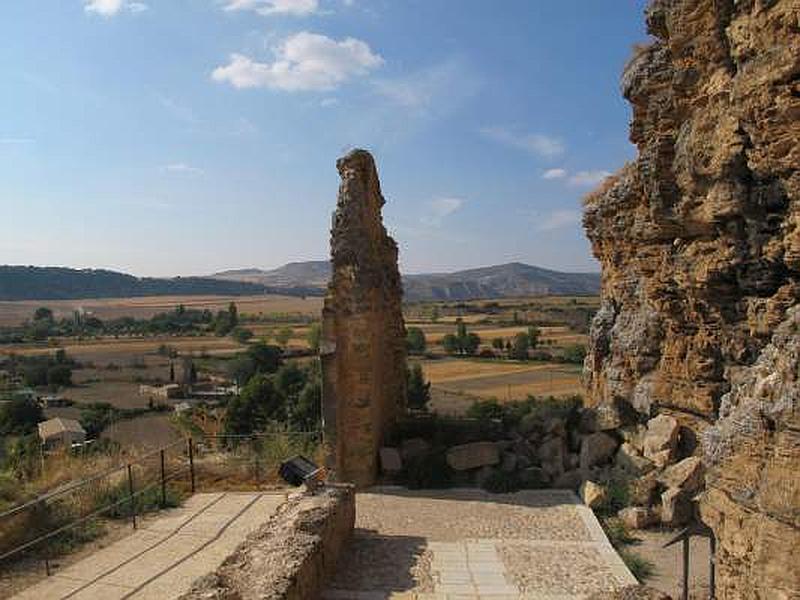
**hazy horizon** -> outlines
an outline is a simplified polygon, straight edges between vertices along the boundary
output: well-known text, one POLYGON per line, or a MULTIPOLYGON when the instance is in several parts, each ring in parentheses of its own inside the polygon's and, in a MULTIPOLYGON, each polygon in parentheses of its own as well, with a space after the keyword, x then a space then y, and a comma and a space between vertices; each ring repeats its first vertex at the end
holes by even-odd
POLYGON ((0 8, 5 86, 0 106, 6 118, 0 126, 0 263, 110 269, 142 276, 205 275, 234 268, 273 268, 310 257, 327 257, 330 220, 339 183, 334 160, 350 147, 365 147, 375 155, 387 203, 383 215, 388 231, 399 243, 401 270, 410 273, 445 272, 518 261, 559 271, 596 273, 599 269, 580 226, 581 197, 635 154, 626 136, 630 110, 618 91, 620 74, 635 41, 646 39, 642 16, 645 0, 611 3, 509 1, 500 7, 484 2, 353 0, 201 0, 194 2, 110 0, 76 0, 47 6, 18 2, 0 8))

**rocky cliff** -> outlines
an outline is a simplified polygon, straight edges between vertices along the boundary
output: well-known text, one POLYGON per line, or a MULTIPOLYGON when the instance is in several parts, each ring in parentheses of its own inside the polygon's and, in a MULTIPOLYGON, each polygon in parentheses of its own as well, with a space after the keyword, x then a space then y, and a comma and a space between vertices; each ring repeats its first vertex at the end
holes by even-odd
POLYGON ((590 402, 630 410, 641 417, 668 411, 682 423, 681 453, 701 452, 695 439, 705 432, 709 486, 703 511, 720 539, 720 598, 788 598, 800 591, 797 564, 788 565, 800 524, 800 496, 795 472, 800 465, 797 414, 797 380, 795 307, 800 299, 800 4, 794 0, 654 0, 647 11, 647 26, 656 41, 637 50, 622 74, 622 91, 634 109, 630 133, 639 156, 586 199, 584 225, 602 267, 602 306, 593 323, 585 373, 590 402))
POLYGON ((337 479, 365 486, 373 483, 377 470, 378 452, 384 437, 405 407, 406 350, 405 329, 402 313, 402 289, 398 265, 398 246, 387 233, 382 221, 381 210, 385 202, 372 156, 366 150, 355 150, 336 161, 341 180, 331 235, 332 276, 324 303, 321 347, 323 378, 323 410, 326 442, 334 459, 332 466, 337 479))

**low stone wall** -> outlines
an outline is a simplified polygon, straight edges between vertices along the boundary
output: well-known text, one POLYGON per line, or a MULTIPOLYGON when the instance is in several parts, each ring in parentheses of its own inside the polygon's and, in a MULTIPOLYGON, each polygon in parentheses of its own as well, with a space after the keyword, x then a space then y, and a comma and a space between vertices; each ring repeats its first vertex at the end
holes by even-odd
POLYGON ((332 574, 343 546, 352 534, 355 520, 355 494, 352 485, 340 485, 325 488, 314 495, 293 495, 259 530, 252 534, 222 564, 216 571, 195 581, 191 589, 181 600, 311 600, 319 597, 326 581, 332 574))

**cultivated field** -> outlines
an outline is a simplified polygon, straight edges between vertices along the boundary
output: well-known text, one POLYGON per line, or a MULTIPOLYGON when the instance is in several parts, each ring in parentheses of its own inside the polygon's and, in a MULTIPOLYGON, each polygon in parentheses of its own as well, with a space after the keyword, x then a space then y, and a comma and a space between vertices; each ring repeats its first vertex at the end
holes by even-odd
POLYGON ((60 300, 0 301, 0 326, 16 325, 30 318, 31 314, 40 306, 46 306, 52 309, 56 318, 69 317, 77 310, 82 310, 103 320, 127 316, 138 318, 149 318, 155 314, 175 309, 177 305, 182 304, 187 308, 216 311, 226 309, 230 302, 235 302, 242 313, 255 314, 292 313, 296 314, 315 315, 320 312, 322 305, 322 298, 318 297, 305 298, 276 295, 259 295, 255 296, 162 296, 126 298, 60 300))

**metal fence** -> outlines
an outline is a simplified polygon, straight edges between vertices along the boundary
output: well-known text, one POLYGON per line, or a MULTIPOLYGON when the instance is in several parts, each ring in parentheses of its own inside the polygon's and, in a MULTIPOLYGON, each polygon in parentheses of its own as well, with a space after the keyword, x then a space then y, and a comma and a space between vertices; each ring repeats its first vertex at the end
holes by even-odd
POLYGON ((317 459, 321 443, 321 433, 317 431, 262 433, 248 435, 216 435, 178 441, 86 478, 70 482, 31 500, 0 513, 0 573, 14 561, 24 558, 41 561, 47 574, 51 574, 51 560, 96 537, 104 519, 128 520, 133 529, 137 528, 142 515, 180 504, 181 499, 197 491, 252 489, 279 483, 278 468, 281 462, 299 453, 317 459))

